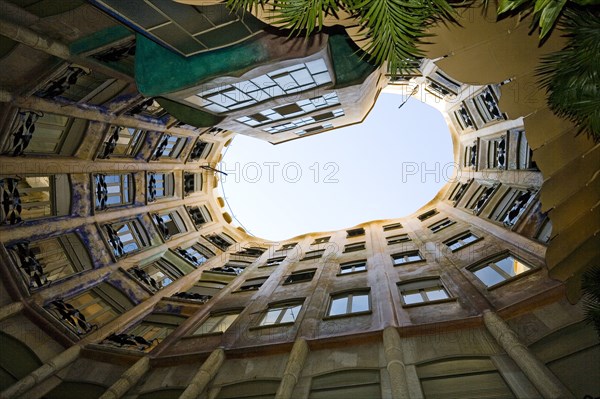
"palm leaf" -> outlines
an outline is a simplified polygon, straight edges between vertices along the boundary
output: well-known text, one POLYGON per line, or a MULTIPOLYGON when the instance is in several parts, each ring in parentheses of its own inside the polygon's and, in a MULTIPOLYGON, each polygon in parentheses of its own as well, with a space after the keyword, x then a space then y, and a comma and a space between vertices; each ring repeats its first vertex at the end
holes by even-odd
POLYGON ((594 326, 594 328, 600 337, 600 266, 597 266, 590 269, 583 274, 582 279, 583 305, 586 321, 594 326))

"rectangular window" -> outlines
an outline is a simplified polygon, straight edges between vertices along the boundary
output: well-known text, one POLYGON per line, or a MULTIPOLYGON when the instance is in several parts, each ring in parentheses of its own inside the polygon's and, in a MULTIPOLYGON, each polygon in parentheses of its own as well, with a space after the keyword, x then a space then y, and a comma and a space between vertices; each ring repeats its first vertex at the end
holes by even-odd
POLYGON ((474 97, 474 103, 477 110, 481 118, 485 124, 489 123, 493 121, 505 119, 498 106, 498 101, 495 93, 489 85, 481 93, 474 97))
POLYGON ((513 255, 504 255, 496 260, 469 269, 474 275, 488 287, 491 287, 515 277, 527 271, 532 269, 532 267, 515 258, 513 255))
POLYGON ((315 239, 313 243, 310 245, 314 245, 321 244, 329 242, 329 241, 331 237, 329 236, 325 237, 323 237, 315 239))
POLYGON ((195 266, 199 266, 215 255, 214 253, 204 246, 200 244, 195 244, 191 246, 186 248, 176 248, 176 252, 190 263, 195 266))
POLYGON ((202 205, 203 206, 185 206, 193 222, 196 227, 200 227, 207 222, 212 221, 212 217, 210 215, 206 206, 202 205))
POLYGON ((162 158, 175 159, 179 158, 186 144, 187 144, 188 138, 182 137, 173 136, 169 134, 164 134, 161 138, 151 158, 153 160, 158 160, 162 158))
POLYGON ((475 128, 475 124, 474 124, 472 116, 467 108, 464 103, 455 111, 454 110, 454 115, 461 129, 462 130, 466 130, 471 128, 475 128))
POLYGON ((246 280, 239 288, 239 291, 250 291, 259 290, 259 289, 264 283, 268 278, 268 276, 266 277, 262 277, 250 279, 246 280))
POLYGON ((97 158, 108 159, 112 156, 131 158, 135 157, 141 146, 146 132, 140 129, 117 126, 110 126, 108 133, 108 137, 102 145, 97 158))
POLYGON ((285 278, 287 279, 284 280, 284 284, 290 284, 311 281, 315 275, 316 269, 311 269, 309 270, 303 270, 294 272, 285 278))
POLYGON ((232 245, 236 242, 233 238, 224 233, 219 233, 221 234, 216 234, 205 236, 203 237, 206 239, 217 247, 223 251, 225 251, 232 245))
POLYGON ((190 153, 189 158, 192 161, 198 161, 202 159, 207 159, 213 147, 213 143, 209 143, 198 139, 194 145, 193 149, 190 153))
POLYGON ((383 231, 388 231, 403 228, 402 224, 400 223, 393 223, 395 224, 391 224, 385 225, 383 227, 383 231))
POLYGON ((149 289, 154 292, 159 290, 169 285, 174 281, 184 275, 179 269, 172 264, 162 259, 161 260, 139 267, 132 267, 129 271, 136 279, 142 283, 149 289))
POLYGON ((368 291, 359 291, 357 292, 352 292, 335 295, 332 296, 330 306, 328 312, 328 316, 335 316, 358 313, 369 312, 370 310, 370 299, 368 291))
POLYGON ((278 266, 284 261, 285 257, 286 256, 282 256, 282 257, 269 258, 264 266, 270 267, 271 266, 278 266))
POLYGON ((487 149, 487 169, 506 169, 507 163, 507 143, 506 136, 502 136, 502 137, 487 141, 488 148, 487 149))
POLYGON ((497 186, 495 185, 491 186, 483 185, 479 185, 474 193, 469 200, 467 204, 467 208, 472 210, 474 214, 478 215, 485 207, 489 202, 496 190, 497 186))
POLYGON ((183 220, 177 211, 173 211, 168 213, 158 214, 153 214, 153 219, 159 232, 165 240, 169 239, 173 236, 181 233, 187 231, 183 220))
POLYGON ((408 264, 410 263, 417 262, 425 260, 417 249, 412 251, 408 251, 397 254, 392 255, 394 265, 408 264))
POLYGON ((291 121, 282 124, 270 126, 263 129, 265 131, 271 134, 275 134, 299 128, 303 126, 309 125, 315 123, 333 119, 338 118, 345 115, 343 108, 328 112, 322 113, 322 114, 304 117, 303 118, 291 121))
POLYGON ((401 235, 396 235, 388 237, 386 237, 387 243, 388 245, 392 245, 404 242, 410 241, 408 234, 399 234, 401 235))
POLYGON ((430 279, 398 284, 402 300, 404 305, 441 301, 450 298, 450 296, 438 277, 434 279, 430 279))
POLYGON ((365 229, 363 228, 359 228, 355 229, 347 230, 347 238, 351 238, 361 236, 365 234, 365 229))
POLYGON ((348 274, 352 273, 363 272, 367 270, 367 262, 363 260, 359 261, 358 261, 346 263, 341 264, 339 274, 348 274))
POLYGON ((455 206, 461 199, 469 187, 473 180, 474 179, 469 179, 469 181, 464 183, 457 183, 455 187, 452 191, 450 197, 449 195, 449 200, 454 202, 455 206))
POLYGON ((285 251, 293 249, 297 246, 297 243, 295 242, 293 243, 284 244, 276 251, 285 251))
POLYGON ((517 165, 518 169, 532 169, 536 170, 538 169, 536 164, 533 160, 533 151, 528 144, 524 130, 519 130, 517 133, 518 140, 517 145, 517 165))
POLYGON ((70 205, 71 191, 69 177, 65 174, 57 175, 35 176, 0 176, 0 196, 2 203, 0 210, 0 224, 8 224, 13 225, 25 220, 38 219, 53 216, 64 216, 70 214, 70 205))
POLYGON ((365 248, 365 242, 357 242, 359 243, 354 243, 345 245, 344 249, 344 253, 359 251, 364 250, 365 248))
POLYGON ((95 174, 94 178, 96 189, 96 193, 95 210, 101 210, 122 205, 131 204, 133 201, 133 174, 116 174, 112 175, 100 174, 95 174))
POLYGON ((237 311, 239 312, 223 313, 211 315, 205 320, 199 328, 194 331, 192 335, 203 335, 225 333, 238 317, 241 312, 237 311))
POLYGON ((301 259, 302 261, 307 260, 316 259, 321 258, 325 251, 324 249, 321 250, 309 251, 305 253, 305 254, 304 258, 301 259))
POLYGON ((138 220, 131 220, 124 222, 117 222, 110 224, 105 224, 104 228, 108 236, 108 241, 113 250, 114 255, 118 258, 138 251, 142 248, 147 245, 146 241, 142 236, 143 229, 138 220))
POLYGON ((424 221, 437 214, 439 212, 435 209, 433 209, 431 210, 426 212, 418 216, 418 218, 420 221, 424 221))
POLYGON ((2 152, 6 154, 16 155, 41 154, 60 154, 64 143, 74 122, 71 118, 61 115, 31 111, 19 110, 15 120, 11 129, 11 134, 12 138, 8 140, 5 147, 2 152))
POLYGON ((202 191, 203 182, 202 173, 192 173, 184 172, 183 177, 183 186, 184 196, 188 196, 195 193, 202 191))
POLYGON ((174 173, 164 173, 148 172, 146 177, 147 181, 147 199, 150 203, 159 199, 171 197, 174 195, 174 173))
POLYGON ((500 201, 496 206, 490 216, 490 219, 502 222, 504 226, 509 228, 515 225, 521 216, 526 210, 528 205, 535 197, 534 193, 524 189, 510 188, 504 195, 500 201))
POLYGON ((479 240, 479 237, 470 232, 466 232, 457 237, 450 240, 444 242, 453 252, 458 250, 470 244, 479 240))
POLYGON ((478 162, 478 148, 477 141, 476 141, 471 145, 469 145, 465 146, 464 150, 463 165, 464 167, 468 167, 477 168, 478 162))
POLYGON ((269 308, 264 315, 261 320, 259 324, 260 326, 264 326, 285 324, 294 323, 296 320, 302 308, 302 303, 292 303, 290 304, 277 305, 269 308))
POLYGON ((429 226, 429 229, 434 233, 436 233, 456 223, 448 218, 445 218, 429 226))

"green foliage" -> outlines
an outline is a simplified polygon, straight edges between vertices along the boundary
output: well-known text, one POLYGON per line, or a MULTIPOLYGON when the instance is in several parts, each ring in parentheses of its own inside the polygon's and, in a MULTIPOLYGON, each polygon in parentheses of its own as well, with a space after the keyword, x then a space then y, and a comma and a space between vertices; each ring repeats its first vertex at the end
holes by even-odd
POLYGON ((548 92, 548 105, 557 116, 570 120, 580 127, 580 131, 588 133, 595 141, 600 141, 600 9, 589 8, 567 9, 561 25, 568 37, 568 42, 565 48, 544 58, 538 72, 541 77, 541 84, 548 92))
POLYGON ((583 305, 587 322, 592 324, 600 337, 600 265, 587 270, 582 277, 583 305))
POLYGON ((337 15, 338 11, 342 10, 356 17, 364 36, 363 40, 369 40, 366 51, 370 61, 380 65, 388 60, 391 71, 401 70, 412 65, 413 61, 422 55, 416 46, 420 39, 425 36, 425 28, 434 21, 441 18, 452 19, 454 10, 447 0, 227 0, 227 5, 233 9, 256 10, 260 5, 273 12, 272 17, 274 24, 279 24, 295 33, 303 32, 307 35, 322 28, 324 19, 328 15, 337 15))
MULTIPOLYGON (((511 11, 533 8, 534 19, 533 20, 533 26, 538 25, 540 32, 540 39, 545 38, 556 24, 567 3, 567 0, 498 0, 498 15, 511 11)), ((570 0, 570 4, 589 5, 596 5, 600 4, 600 0, 570 0)))

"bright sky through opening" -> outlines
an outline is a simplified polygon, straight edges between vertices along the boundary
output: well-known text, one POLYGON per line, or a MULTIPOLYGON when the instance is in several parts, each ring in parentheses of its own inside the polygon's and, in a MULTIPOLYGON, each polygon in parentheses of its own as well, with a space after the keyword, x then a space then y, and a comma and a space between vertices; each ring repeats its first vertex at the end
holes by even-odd
POLYGON ((383 92, 379 97, 375 105, 363 123, 276 145, 238 134, 228 148, 219 168, 229 174, 221 179, 220 189, 227 202, 226 209, 234 218, 234 224, 242 226, 248 233, 263 239, 278 241, 306 233, 341 229, 372 220, 387 219, 409 215, 431 200, 451 177, 454 171, 451 137, 441 112, 417 100, 411 99, 401 108, 397 108, 405 99, 400 95, 383 92))

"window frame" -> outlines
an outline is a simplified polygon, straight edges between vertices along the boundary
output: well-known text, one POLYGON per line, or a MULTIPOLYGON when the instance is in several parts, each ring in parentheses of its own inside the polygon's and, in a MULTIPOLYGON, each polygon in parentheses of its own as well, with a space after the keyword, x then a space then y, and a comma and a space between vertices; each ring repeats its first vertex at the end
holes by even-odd
POLYGON ((319 249, 317 250, 313 250, 305 252, 304 257, 299 261, 302 261, 318 259, 322 258, 326 250, 327 249, 319 249))
POLYGON ((453 220, 448 217, 446 217, 428 226, 428 229, 434 234, 435 234, 457 223, 453 220))
POLYGON ((223 310, 209 313, 202 321, 188 336, 189 337, 210 336, 221 335, 227 332, 231 327, 237 320, 241 314, 244 309, 230 309, 228 310, 223 310), (212 318, 220 318, 221 320, 213 325, 210 330, 210 331, 202 333, 197 332, 212 318), (232 316, 235 315, 235 317, 223 330, 223 320, 228 316, 232 316))
POLYGON ((433 208, 417 216, 418 219, 422 222, 438 214, 440 212, 435 208, 433 208))
POLYGON ((134 204, 135 198, 135 177, 133 173, 116 173, 112 174, 102 173, 94 173, 91 175, 92 185, 95 189, 93 194, 94 198, 94 210, 97 212, 107 211, 111 209, 134 204), (107 193, 107 203, 103 209, 98 203, 98 184, 101 184, 98 180, 99 176, 104 176, 105 182, 106 185, 112 187, 118 186, 118 193, 107 193), (119 178, 119 183, 106 183, 106 177, 112 177, 117 175, 119 178), (119 196, 120 200, 114 204, 108 204, 108 198, 111 197, 119 196), (125 195, 124 194, 125 191, 127 192, 128 200, 124 200, 125 195), (126 188, 124 191, 123 187, 125 186, 125 181, 127 181, 126 188))
POLYGON ((412 264, 426 261, 426 260, 418 249, 413 250, 405 251, 398 253, 392 254, 390 255, 393 261, 394 267, 402 265, 412 264), (419 259, 413 260, 407 260, 409 256, 414 256, 419 255, 419 259), (397 261, 401 257, 405 260, 398 263, 397 261))
POLYGON ((466 247, 474 244, 484 239, 484 237, 478 236, 471 231, 467 230, 451 238, 446 240, 443 242, 448 248, 453 253, 458 251, 466 247), (464 238, 468 237, 471 236, 475 238, 474 240, 464 243, 464 238), (450 246, 459 243, 463 244, 454 249, 450 246))
POLYGON ((371 288, 365 288, 363 289, 354 289, 331 293, 329 296, 329 300, 324 319, 325 320, 364 315, 372 314, 373 305, 372 307, 371 288), (368 310, 352 311, 354 298, 356 296, 367 296, 368 310), (334 301, 341 298, 346 298, 346 311, 347 312, 333 315, 331 313, 334 301))
POLYGON ((404 234, 393 235, 391 236, 385 237, 388 246, 391 245, 395 245, 401 243, 408 242, 412 241, 408 233, 404 233, 404 234))
POLYGON ((430 277, 425 277, 398 282, 397 286, 402 307, 412 307, 449 302, 457 300, 451 293, 443 282, 440 276, 432 276, 430 277), (426 290, 432 288, 440 288, 445 294, 447 298, 435 299, 429 299, 426 290), (421 302, 407 303, 404 297, 406 291, 417 291, 417 294, 421 295, 421 302), (413 286, 412 289, 403 289, 402 286, 413 286), (415 285, 418 288, 414 288, 415 285))
POLYGON ((268 308, 261 313, 260 318, 256 325, 251 328, 252 329, 286 326, 292 326, 299 320, 303 310, 304 310, 305 297, 300 299, 293 299, 271 303, 266 307, 268 308), (266 323, 270 312, 279 312, 273 323, 266 323), (293 321, 282 322, 288 311, 292 312, 293 321), (293 309, 295 309, 298 308, 296 316, 293 316, 293 309))
POLYGON ((353 274, 359 273, 363 273, 368 271, 368 264, 367 260, 358 260, 356 261, 341 263, 337 275, 338 276, 353 274), (356 270, 357 266, 361 267, 360 266, 364 267, 364 270, 356 270), (349 270, 351 271, 344 272, 344 270, 349 270))
POLYGON ((362 251, 366 249, 366 241, 360 241, 362 242, 350 243, 345 245, 344 248, 343 253, 348 253, 362 251))
POLYGON ((150 239, 142 223, 136 218, 120 221, 115 221, 104 223, 102 224, 102 228, 103 236, 112 256, 116 259, 121 259, 141 251, 146 247, 150 245, 150 239), (120 224, 128 226, 128 230, 132 236, 132 240, 126 242, 128 243, 133 242, 136 244, 137 248, 133 250, 125 252, 125 246, 127 245, 120 240, 120 236, 118 233, 119 239, 124 251, 122 255, 118 255, 115 251, 119 251, 111 243, 110 237, 105 226, 109 226, 117 233, 123 227, 116 229, 112 226, 120 224))
POLYGON ((394 223, 381 226, 384 232, 387 231, 398 229, 402 229, 403 227, 402 223, 397 222, 399 223, 394 223))
POLYGON ((510 251, 505 251, 479 261, 472 265, 467 266, 465 269, 471 273, 477 282, 489 291, 498 288, 536 272, 542 268, 539 266, 535 266, 524 260, 520 257, 516 256, 510 251), (509 258, 509 257, 526 267, 527 269, 513 276, 509 275, 494 263, 509 258), (492 264, 493 263, 495 267, 491 267, 498 275, 504 279, 494 284, 488 285, 479 277, 474 273, 480 270, 484 269, 492 264))
POLYGON ((310 269, 305 269, 294 271, 287 275, 286 275, 282 284, 283 285, 299 284, 300 283, 309 282, 313 280, 317 270, 316 268, 312 268, 310 269), (301 280, 295 281, 287 281, 294 276, 305 275, 309 275, 310 273, 310 278, 306 278, 301 280))

